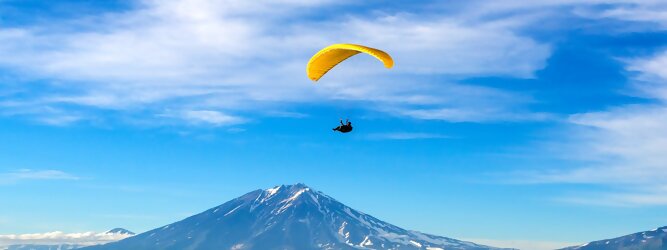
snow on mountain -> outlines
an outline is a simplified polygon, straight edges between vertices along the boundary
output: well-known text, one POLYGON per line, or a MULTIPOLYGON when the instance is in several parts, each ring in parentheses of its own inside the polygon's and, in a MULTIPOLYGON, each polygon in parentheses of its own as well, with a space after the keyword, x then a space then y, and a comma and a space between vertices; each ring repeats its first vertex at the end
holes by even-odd
POLYGON ((591 242, 583 245, 564 248, 561 250, 636 250, 663 250, 667 249, 667 225, 650 231, 646 231, 627 235, 616 238, 591 242))
POLYGON ((265 250, 356 249, 393 249, 402 250, 423 249, 427 250, 460 249, 478 250, 495 248, 458 240, 403 229, 353 209, 320 192, 314 190, 302 184, 283 185, 264 190, 256 190, 218 206, 175 223, 140 234, 124 240, 103 245, 84 248, 89 250, 116 249, 222 249, 240 250, 244 249, 265 250))

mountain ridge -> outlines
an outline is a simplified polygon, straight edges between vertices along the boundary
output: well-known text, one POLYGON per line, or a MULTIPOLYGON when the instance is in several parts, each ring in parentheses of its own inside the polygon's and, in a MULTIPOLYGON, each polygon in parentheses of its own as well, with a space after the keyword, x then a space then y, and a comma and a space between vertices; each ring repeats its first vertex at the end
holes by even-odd
POLYGON ((373 249, 414 250, 418 249, 433 250, 451 249, 474 250, 501 249, 458 240, 403 229, 351 208, 322 193, 301 183, 291 185, 279 185, 272 188, 255 190, 215 207, 177 222, 116 242, 84 248, 90 250, 151 249, 231 249, 236 250, 247 249, 254 250, 291 249, 295 250, 326 249, 373 249))
POLYGON ((594 241, 578 246, 573 246, 560 249, 558 250, 667 250, 667 225, 653 230, 634 233, 614 238, 594 241))

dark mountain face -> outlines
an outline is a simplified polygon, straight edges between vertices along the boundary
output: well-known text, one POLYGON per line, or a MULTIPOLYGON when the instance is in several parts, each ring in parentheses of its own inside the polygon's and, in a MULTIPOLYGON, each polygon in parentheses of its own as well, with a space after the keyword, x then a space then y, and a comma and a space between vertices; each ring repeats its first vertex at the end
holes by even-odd
POLYGON ((225 249, 239 250, 243 249, 266 250, 357 249, 422 249, 431 250, 454 249, 496 249, 494 248, 448 238, 430 235, 402 229, 350 208, 335 200, 302 184, 279 186, 270 189, 253 191, 219 206, 172 224, 143 233, 117 242, 85 248, 91 250, 112 249, 116 250, 135 249, 225 249))
POLYGON ((653 230, 636 233, 612 239, 591 242, 583 245, 565 248, 562 250, 667 250, 667 226, 653 230))

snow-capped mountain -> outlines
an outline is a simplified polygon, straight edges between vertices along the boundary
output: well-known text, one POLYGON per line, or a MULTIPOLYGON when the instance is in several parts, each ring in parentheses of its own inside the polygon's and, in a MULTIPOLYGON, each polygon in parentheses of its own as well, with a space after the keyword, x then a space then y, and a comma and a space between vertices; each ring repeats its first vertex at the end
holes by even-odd
POLYGON ((107 234, 113 234, 126 235, 131 236, 135 235, 135 233, 123 228, 116 228, 109 230, 104 233, 107 234))
POLYGON ((224 249, 240 250, 245 249, 264 250, 357 249, 422 249, 427 250, 460 249, 497 249, 478 244, 406 230, 382 221, 371 216, 350 208, 322 193, 314 190, 302 184, 277 186, 269 189, 253 191, 214 208, 172 224, 146 232, 124 240, 107 244, 84 248, 91 250, 111 249, 115 250, 134 249, 224 249))
POLYGON ((641 250, 667 250, 667 225, 650 231, 646 231, 627 235, 621 237, 610 239, 591 242, 580 246, 575 246, 562 249, 563 250, 641 250))

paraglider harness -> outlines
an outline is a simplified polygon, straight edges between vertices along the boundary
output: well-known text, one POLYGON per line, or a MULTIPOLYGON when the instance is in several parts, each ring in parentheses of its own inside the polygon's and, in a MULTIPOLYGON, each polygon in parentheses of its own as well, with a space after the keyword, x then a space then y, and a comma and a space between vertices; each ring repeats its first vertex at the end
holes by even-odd
POLYGON ((341 118, 340 123, 341 125, 333 129, 333 131, 338 131, 342 133, 347 133, 353 130, 351 123, 347 118, 346 120, 346 124, 343 123, 341 118))

